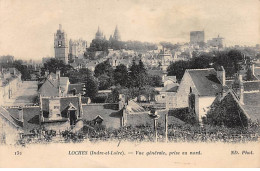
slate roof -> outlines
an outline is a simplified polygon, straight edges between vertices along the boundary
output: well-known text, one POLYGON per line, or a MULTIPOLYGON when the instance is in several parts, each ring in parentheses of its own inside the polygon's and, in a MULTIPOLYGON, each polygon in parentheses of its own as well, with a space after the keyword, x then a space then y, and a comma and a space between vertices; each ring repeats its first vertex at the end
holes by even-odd
POLYGON ((66 94, 68 90, 68 86, 69 78, 67 77, 60 77, 60 81, 59 82, 57 78, 56 80, 56 74, 52 73, 51 72, 48 76, 41 85, 40 84, 39 90, 42 96, 58 96, 59 94, 58 88, 60 84, 61 91, 62 91, 66 94))
POLYGON ((82 105, 83 111, 83 119, 90 121, 94 120, 97 116, 101 116, 103 118, 103 122, 102 123, 107 126, 105 127, 119 128, 120 126, 120 118, 118 117, 117 116, 119 112, 118 109, 118 104, 110 104, 104 103, 100 103, 98 104, 92 104, 82 105))
POLYGON ((14 126, 17 128, 19 128, 23 125, 22 124, 19 120, 12 116, 10 112, 7 110, 1 107, 0 108, 0 115, 6 119, 8 121, 14 126))
MULTIPOLYGON (((69 96, 67 97, 61 97, 57 98, 60 100, 60 107, 61 115, 63 118, 67 118, 67 112, 69 108, 70 104, 70 103, 74 106, 75 106, 77 110, 76 109, 77 113, 78 113, 82 112, 80 110, 81 107, 80 106, 79 97, 77 96, 69 96)), ((51 98, 42 97, 42 106, 43 116, 44 118, 48 118, 49 116, 49 102, 51 98)))
MULTIPOLYGON (((23 110, 23 125, 22 127, 24 131, 24 133, 29 133, 32 129, 36 129, 40 128, 39 122, 40 108, 39 106, 35 107, 24 107, 23 110)), ((18 114, 18 108, 7 108, 8 112, 11 113, 14 119, 18 120, 19 115, 18 114)))
POLYGON ((222 86, 219 80, 218 80, 216 72, 214 68, 210 68, 206 69, 196 69, 186 70, 186 72, 188 72, 200 96, 214 96, 218 93, 222 92, 222 86))
POLYGON ((244 93, 244 105, 242 105, 242 106, 249 116, 250 116, 251 120, 256 120, 260 121, 260 94, 259 92, 257 93, 244 93))
POLYGON ((83 94, 83 87, 82 83, 77 83, 79 84, 69 84, 68 89, 68 93, 70 93, 71 94, 74 88, 76 90, 76 94, 80 94, 78 93, 83 94))
POLYGON ((254 81, 243 82, 244 87, 244 91, 259 91, 260 89, 260 81, 258 80, 254 81))
POLYGON ((260 67, 257 67, 256 69, 256 66, 254 70, 256 78, 259 80, 260 80, 260 67))

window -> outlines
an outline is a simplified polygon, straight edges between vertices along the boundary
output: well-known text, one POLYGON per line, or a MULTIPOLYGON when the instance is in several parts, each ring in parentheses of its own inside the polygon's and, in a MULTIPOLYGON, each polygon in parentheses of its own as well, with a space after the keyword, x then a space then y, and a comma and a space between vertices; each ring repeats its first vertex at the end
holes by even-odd
POLYGON ((59 109, 59 106, 54 106, 54 109, 59 109))

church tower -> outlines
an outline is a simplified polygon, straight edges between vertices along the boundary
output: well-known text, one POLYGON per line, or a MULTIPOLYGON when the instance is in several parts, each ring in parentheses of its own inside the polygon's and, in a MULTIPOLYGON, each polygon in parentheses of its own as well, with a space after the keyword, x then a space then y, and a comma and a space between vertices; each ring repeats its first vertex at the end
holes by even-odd
POLYGON ((95 36, 95 39, 99 39, 100 40, 104 39, 103 34, 100 30, 99 26, 95 36))
POLYGON ((64 31, 63 29, 62 31, 62 26, 63 25, 59 24, 59 28, 55 34, 54 35, 54 44, 55 58, 59 60, 61 60, 66 64, 68 64, 68 48, 67 35, 64 31))
POLYGON ((114 40, 120 41, 121 39, 119 31, 117 26, 116 26, 113 37, 114 40))

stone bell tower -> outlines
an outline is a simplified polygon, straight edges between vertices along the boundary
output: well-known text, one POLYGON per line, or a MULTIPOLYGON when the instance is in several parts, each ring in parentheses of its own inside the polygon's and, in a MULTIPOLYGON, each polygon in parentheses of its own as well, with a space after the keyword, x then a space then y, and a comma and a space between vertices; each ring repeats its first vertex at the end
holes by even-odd
POLYGON ((62 31, 62 26, 63 25, 59 24, 59 28, 55 34, 54 35, 54 44, 55 58, 61 60, 66 64, 68 64, 68 46, 67 35, 64 31, 63 29, 62 31))

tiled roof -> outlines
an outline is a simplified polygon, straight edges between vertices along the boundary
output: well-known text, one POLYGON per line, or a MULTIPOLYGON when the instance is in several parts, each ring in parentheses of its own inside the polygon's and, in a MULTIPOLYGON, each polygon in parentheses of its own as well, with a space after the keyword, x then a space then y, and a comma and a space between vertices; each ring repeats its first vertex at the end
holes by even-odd
POLYGON ((215 69, 211 68, 207 68, 209 69, 196 69, 186 70, 189 74, 190 75, 195 86, 201 96, 214 96, 222 91, 222 86, 220 82, 217 77, 217 75, 215 69))
POLYGON ((251 81, 245 82, 243 83, 244 87, 244 91, 259 91, 260 89, 260 81, 258 80, 256 81, 251 81))

